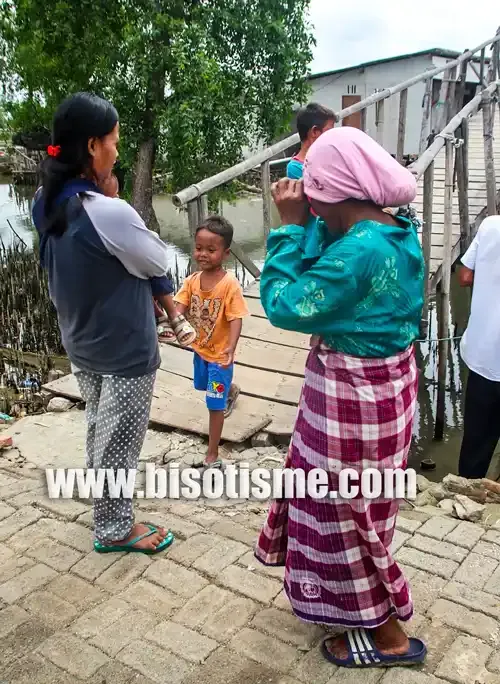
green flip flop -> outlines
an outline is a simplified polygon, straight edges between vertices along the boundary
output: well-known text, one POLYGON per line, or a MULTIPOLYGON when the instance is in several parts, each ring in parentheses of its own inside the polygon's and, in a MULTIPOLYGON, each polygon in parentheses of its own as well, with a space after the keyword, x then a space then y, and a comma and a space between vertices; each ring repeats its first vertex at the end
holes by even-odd
POLYGON ((138 548, 134 546, 137 542, 158 532, 158 529, 155 525, 147 524, 149 531, 133 539, 128 543, 120 545, 106 545, 102 544, 96 540, 94 542, 94 550, 99 553, 118 552, 138 552, 151 555, 161 552, 170 546, 173 542, 175 538, 171 531, 168 531, 166 536, 162 542, 154 549, 148 549, 138 548))

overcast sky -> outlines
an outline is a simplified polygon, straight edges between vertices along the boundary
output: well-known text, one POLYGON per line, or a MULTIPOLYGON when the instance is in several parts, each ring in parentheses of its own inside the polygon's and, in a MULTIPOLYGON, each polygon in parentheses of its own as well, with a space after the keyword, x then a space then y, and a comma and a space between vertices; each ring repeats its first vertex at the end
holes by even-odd
POLYGON ((500 4, 493 0, 477 0, 467 5, 466 0, 460 0, 455 8, 451 8, 451 0, 343 0, 311 0, 311 18, 317 43, 311 68, 313 73, 337 69, 371 60, 437 47, 461 51, 475 47, 486 39, 493 37, 500 22, 500 4), (496 4, 498 8, 497 17, 491 18, 492 10, 496 4))

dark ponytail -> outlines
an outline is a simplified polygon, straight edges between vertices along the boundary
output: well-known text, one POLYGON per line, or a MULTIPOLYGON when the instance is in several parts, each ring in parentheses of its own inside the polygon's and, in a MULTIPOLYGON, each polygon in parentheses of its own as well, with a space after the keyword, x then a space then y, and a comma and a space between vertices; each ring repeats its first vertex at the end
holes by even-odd
POLYGON ((102 138, 112 132, 118 122, 118 113, 111 103, 93 94, 82 92, 67 98, 57 109, 53 119, 52 130, 52 145, 59 148, 57 156, 50 156, 45 159, 41 168, 45 215, 44 232, 59 236, 63 234, 67 227, 66 210, 66 201, 55 207, 54 202, 67 182, 84 176, 92 180, 91 157, 88 151, 88 141, 92 138, 102 138))

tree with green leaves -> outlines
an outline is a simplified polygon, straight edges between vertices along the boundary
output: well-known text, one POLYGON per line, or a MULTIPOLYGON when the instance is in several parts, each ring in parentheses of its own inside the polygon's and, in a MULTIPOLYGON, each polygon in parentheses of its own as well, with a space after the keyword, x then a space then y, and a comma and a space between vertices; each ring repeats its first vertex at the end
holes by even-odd
POLYGON ((0 41, 4 45, 3 72, 9 76, 12 90, 23 95, 23 113, 33 112, 33 127, 47 126, 55 106, 69 93, 89 89, 110 99, 118 109, 121 122, 122 164, 133 171, 132 202, 152 228, 156 221, 152 205, 152 171, 168 171, 172 191, 240 161, 242 149, 260 139, 269 143, 288 128, 294 103, 305 101, 308 86, 306 78, 313 40, 306 16, 310 0, 42 0, 0 0, 0 41))

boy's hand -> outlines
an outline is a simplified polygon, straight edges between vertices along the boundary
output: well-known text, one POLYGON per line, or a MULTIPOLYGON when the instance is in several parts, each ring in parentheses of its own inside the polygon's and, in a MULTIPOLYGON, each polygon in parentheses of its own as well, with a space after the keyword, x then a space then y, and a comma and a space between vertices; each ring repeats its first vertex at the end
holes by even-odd
POLYGON ((273 198, 281 218, 282 225, 296 225, 305 226, 309 216, 309 205, 304 193, 302 180, 293 180, 284 178, 272 185, 271 190, 273 198))
POLYGON ((224 352, 225 357, 226 355, 226 360, 225 362, 220 364, 222 368, 227 368, 231 366, 234 362, 235 349, 231 348, 227 348, 224 352))

